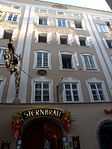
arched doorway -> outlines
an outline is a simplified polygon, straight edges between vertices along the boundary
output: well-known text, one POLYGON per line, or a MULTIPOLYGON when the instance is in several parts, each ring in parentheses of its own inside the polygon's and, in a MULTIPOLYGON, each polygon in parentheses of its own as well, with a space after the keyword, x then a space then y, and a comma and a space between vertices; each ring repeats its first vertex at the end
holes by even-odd
POLYGON ((36 121, 36 119, 32 121, 25 127, 23 132, 22 135, 22 149, 48 149, 43 147, 47 146, 51 148, 47 148, 49 149, 62 149, 62 132, 60 127, 56 124, 55 123, 52 119, 48 119, 44 118, 46 119, 42 118, 44 119, 37 119, 36 121))
POLYGON ((99 131, 99 140, 101 149, 112 149, 112 121, 107 121, 109 122, 105 122, 100 126, 99 131))

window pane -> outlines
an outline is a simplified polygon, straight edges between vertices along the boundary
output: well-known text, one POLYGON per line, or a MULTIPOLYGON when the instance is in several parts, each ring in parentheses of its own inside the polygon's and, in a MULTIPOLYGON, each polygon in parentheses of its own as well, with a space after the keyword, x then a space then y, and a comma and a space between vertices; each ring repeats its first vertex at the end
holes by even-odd
POLYGON ((13 14, 9 14, 8 20, 11 20, 13 16, 13 14))
POLYGON ((70 84, 65 84, 65 89, 70 89, 70 84))
POLYGON ((72 101, 71 92, 72 91, 66 90, 66 100, 68 101, 72 101))
POLYGON ((77 84, 72 84, 72 88, 75 89, 77 89, 77 84))
POLYGON ((4 64, 5 63, 4 58, 5 50, 0 49, 0 64, 4 64))
POLYGON ((41 90, 36 90, 35 93, 35 101, 41 101, 41 90))
POLYGON ((43 101, 49 101, 49 90, 44 90, 43 93, 43 101))
POLYGON ((48 67, 48 53, 43 53, 43 65, 44 67, 48 67))
POLYGON ((41 67, 42 65, 42 54, 43 53, 39 52, 37 54, 37 67, 41 67))
POLYGON ((18 20, 17 19, 17 15, 14 15, 13 20, 14 21, 18 20))

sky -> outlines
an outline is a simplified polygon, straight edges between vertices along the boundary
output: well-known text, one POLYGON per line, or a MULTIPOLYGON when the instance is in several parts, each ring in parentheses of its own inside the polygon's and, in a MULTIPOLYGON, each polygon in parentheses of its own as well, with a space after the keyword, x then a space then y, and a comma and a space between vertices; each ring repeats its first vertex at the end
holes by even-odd
POLYGON ((105 0, 41 0, 44 1, 48 1, 56 3, 67 4, 76 6, 89 8, 103 10, 107 11, 111 11, 111 10, 105 0))

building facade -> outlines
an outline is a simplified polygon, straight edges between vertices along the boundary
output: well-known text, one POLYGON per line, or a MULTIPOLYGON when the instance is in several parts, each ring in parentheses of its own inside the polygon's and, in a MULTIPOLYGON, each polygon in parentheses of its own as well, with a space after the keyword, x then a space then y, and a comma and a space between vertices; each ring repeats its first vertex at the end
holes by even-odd
POLYGON ((111 0, 106 0, 106 1, 112 10, 112 4, 111 0))
POLYGON ((1 149, 45 149, 45 147, 49 149, 108 149, 112 149, 112 145, 111 141, 112 135, 112 30, 111 26, 112 22, 112 13, 67 5, 63 5, 54 3, 30 0, 31 1, 11 0, 9 1, 1 1, 0 4, 0 103, 0 135, 1 149), (15 83, 15 72, 11 73, 6 67, 6 63, 4 56, 8 49, 7 45, 11 37, 14 48, 15 55, 19 55, 20 57, 18 66, 20 75, 19 93, 16 96, 15 83))

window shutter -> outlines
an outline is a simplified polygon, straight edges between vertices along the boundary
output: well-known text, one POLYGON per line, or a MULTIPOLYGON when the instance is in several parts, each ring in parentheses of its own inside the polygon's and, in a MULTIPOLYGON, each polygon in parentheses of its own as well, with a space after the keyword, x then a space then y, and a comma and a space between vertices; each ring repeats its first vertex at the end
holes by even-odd
POLYGON ((5 21, 8 20, 9 14, 10 13, 6 13, 5 20, 5 21))
POLYGON ((76 67, 76 60, 74 54, 72 54, 72 60, 71 58, 72 64, 72 68, 75 69, 76 67))
POLYGON ((75 39, 77 44, 80 45, 79 39, 78 35, 75 35, 75 39))
POLYGON ((91 37, 86 37, 86 46, 92 46, 92 42, 91 37))
POLYGON ((35 43, 39 42, 38 41, 38 33, 39 32, 35 31, 35 43))
POLYGON ((52 33, 48 33, 47 36, 47 42, 49 45, 52 39, 52 33))
POLYGON ((74 55, 77 67, 79 65, 78 56, 77 57, 77 52, 75 52, 74 55))
POLYGON ((72 28, 75 28, 74 20, 71 20, 70 23, 72 28))
POLYGON ((39 23, 39 18, 40 17, 36 16, 35 15, 34 20, 35 25, 38 25, 39 23))
POLYGON ((50 26, 51 20, 51 18, 48 18, 47 21, 47 25, 50 26))
POLYGON ((107 48, 108 48, 108 45, 106 41, 106 38, 103 38, 104 43, 107 48))
POLYGON ((100 24, 97 24, 98 31, 101 32, 100 24))
POLYGON ((0 38, 3 38, 4 30, 1 26, 0 29, 0 38))
POLYGON ((85 31, 86 29, 86 25, 84 19, 82 19, 82 27, 85 31))
POLYGON ((57 33, 56 32, 57 40, 58 46, 60 43, 60 35, 61 34, 57 33))
POLYGON ((12 39, 16 38, 18 31, 18 29, 15 29, 13 30, 12 39))
POLYGON ((59 61, 60 69, 62 69, 62 58, 60 50, 58 54, 59 58, 59 61))
POLYGON ((72 46, 73 41, 73 37, 71 33, 69 36, 68 34, 68 44, 72 46))
POLYGON ((17 23, 19 23, 20 15, 18 15, 17 18, 17 23))
POLYGON ((51 52, 49 52, 48 55, 48 67, 51 68, 51 63, 52 65, 51 60, 51 52))

